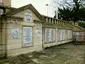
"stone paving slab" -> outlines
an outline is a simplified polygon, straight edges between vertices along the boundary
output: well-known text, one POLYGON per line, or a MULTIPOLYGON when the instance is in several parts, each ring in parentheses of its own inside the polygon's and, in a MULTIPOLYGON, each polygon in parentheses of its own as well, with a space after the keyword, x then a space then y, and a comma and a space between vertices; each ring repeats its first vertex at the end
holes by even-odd
POLYGON ((36 52, 25 54, 23 56, 23 54, 16 57, 11 57, 7 59, 0 60, 0 63, 3 64, 85 64, 85 45, 78 45, 68 44, 64 44, 66 45, 62 45, 48 48, 40 52, 36 52))

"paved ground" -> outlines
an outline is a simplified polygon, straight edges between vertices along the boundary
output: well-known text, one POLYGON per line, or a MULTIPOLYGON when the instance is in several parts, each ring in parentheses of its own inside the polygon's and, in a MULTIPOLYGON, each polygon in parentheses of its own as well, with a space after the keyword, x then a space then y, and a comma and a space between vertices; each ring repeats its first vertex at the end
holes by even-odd
POLYGON ((46 50, 39 52, 35 52, 23 55, 20 55, 16 57, 12 57, 11 59, 11 57, 7 59, 1 60, 0 61, 1 63, 0 64, 85 64, 85 45, 78 45, 68 44, 64 44, 66 45, 57 46, 49 48, 46 49, 46 50))

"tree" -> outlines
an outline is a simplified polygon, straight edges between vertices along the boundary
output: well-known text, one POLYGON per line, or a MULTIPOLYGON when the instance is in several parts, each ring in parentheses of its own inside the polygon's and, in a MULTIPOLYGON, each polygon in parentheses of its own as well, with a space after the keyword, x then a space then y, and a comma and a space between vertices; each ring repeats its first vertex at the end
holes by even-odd
POLYGON ((80 22, 77 24, 83 28, 85 28, 85 22, 80 22))
POLYGON ((63 6, 63 9, 58 9, 60 13, 58 14, 59 18, 59 19, 68 20, 72 20, 73 19, 72 15, 73 17, 73 10, 72 10, 68 8, 64 8, 63 6))
POLYGON ((63 0, 63 3, 61 5, 59 2, 60 7, 58 8, 59 12, 59 19, 67 20, 71 20, 75 22, 79 20, 85 20, 85 1, 83 0, 73 0, 69 1, 67 0, 63 0))

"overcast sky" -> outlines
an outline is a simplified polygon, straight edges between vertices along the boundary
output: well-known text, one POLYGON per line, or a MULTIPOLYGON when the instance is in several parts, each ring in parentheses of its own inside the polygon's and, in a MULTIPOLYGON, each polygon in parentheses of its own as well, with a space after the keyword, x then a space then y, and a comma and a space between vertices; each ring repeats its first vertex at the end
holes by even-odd
POLYGON ((12 0, 12 7, 16 7, 17 8, 28 4, 30 4, 30 3, 33 4, 33 5, 41 14, 43 14, 43 15, 47 15, 52 17, 54 16, 54 10, 53 7, 51 5, 48 6, 48 11, 47 11, 47 7, 45 6, 46 4, 52 4, 52 0, 12 0), (47 13, 48 12, 48 13, 47 13))

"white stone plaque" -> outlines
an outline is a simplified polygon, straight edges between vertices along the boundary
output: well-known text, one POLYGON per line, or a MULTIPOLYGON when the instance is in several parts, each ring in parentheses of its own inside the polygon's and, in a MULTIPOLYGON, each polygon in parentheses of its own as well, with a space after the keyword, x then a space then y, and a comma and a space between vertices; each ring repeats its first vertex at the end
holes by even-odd
POLYGON ((63 34, 61 29, 60 32, 60 40, 63 40, 63 34))
POLYGON ((24 39, 23 37, 24 41, 24 45, 28 45, 26 46, 31 45, 32 45, 32 27, 23 27, 23 35, 24 39))
POLYGON ((0 9, 0 15, 4 14, 3 13, 3 9, 0 9))
POLYGON ((45 42, 51 42, 55 41, 55 29, 53 28, 46 28, 45 31, 45 42))
POLYGON ((25 13, 24 21, 25 20, 27 22, 32 22, 32 14, 30 13, 25 13))
POLYGON ((49 33, 49 29, 47 27, 45 30, 45 42, 49 42, 49 37, 50 37, 49 33))
POLYGON ((20 30, 21 29, 15 28, 11 30, 11 38, 14 39, 20 39, 20 30))

